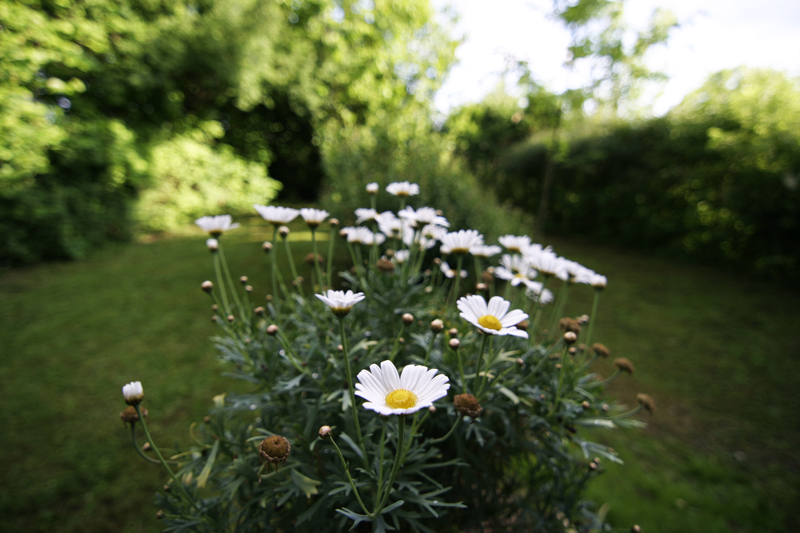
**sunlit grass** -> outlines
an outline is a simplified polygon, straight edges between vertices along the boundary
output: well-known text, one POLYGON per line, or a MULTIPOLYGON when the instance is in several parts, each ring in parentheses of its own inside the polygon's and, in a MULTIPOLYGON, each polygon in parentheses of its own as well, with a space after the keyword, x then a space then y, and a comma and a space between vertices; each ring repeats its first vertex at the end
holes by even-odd
MULTIPOLYGON (((240 385, 224 377, 208 338, 217 333, 210 321, 210 298, 199 289, 200 281, 213 278, 213 267, 201 234, 189 229, 188 233, 112 249, 80 263, 49 264, 5 273, 0 278, 0 393, 2 401, 0 528, 4 531, 158 531, 153 495, 167 477, 159 467, 142 463, 130 448, 129 435, 117 416, 124 406, 119 388, 131 379, 143 381, 153 436, 167 447, 189 442, 188 425, 202 419, 214 395, 240 385)), ((555 241, 555 251, 609 276, 609 286, 602 298, 594 336, 612 349, 612 356, 628 356, 638 368, 634 378, 616 380, 611 391, 623 402, 634 404, 636 392, 649 392, 660 406, 647 429, 599 433, 627 460, 625 466, 603 465, 608 470, 591 489, 591 497, 609 510, 609 519, 623 531, 638 522, 646 532, 785 531, 790 506, 798 497, 798 463, 792 448, 800 436, 798 413, 800 398, 794 390, 800 375, 800 332, 796 326, 800 296, 752 280, 614 250, 566 241, 555 241)), ((258 243, 271 237, 271 228, 255 226, 229 233, 222 241, 234 276, 247 275, 254 288, 253 305, 260 305, 270 285, 268 262, 258 243)), ((301 225, 295 225, 291 237, 301 275, 309 277, 300 259, 311 250, 301 225)), ((568 313, 581 314, 589 310, 591 290, 574 290, 568 313)), ((600 362, 595 370, 608 375, 610 363, 600 362)))

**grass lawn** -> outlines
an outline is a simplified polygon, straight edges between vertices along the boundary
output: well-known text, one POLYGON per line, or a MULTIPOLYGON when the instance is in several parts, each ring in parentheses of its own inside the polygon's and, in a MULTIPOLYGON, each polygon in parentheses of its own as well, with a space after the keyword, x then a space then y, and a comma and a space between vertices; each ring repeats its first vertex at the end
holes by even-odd
MULTIPOLYGON (((153 437, 165 445, 189 442, 189 424, 201 420, 215 395, 235 387, 215 358, 209 337, 217 333, 210 318, 210 298, 199 289, 201 281, 214 278, 212 264, 200 234, 182 235, 107 250, 83 262, 44 265, 0 274, 0 396, 4 431, 0 434, 0 531, 159 531, 153 493, 168 477, 159 467, 143 463, 136 455, 118 415, 124 407, 119 388, 129 380, 143 381, 153 437)), ((798 463, 791 446, 800 441, 800 396, 794 391, 800 376, 800 330, 797 326, 800 295, 750 279, 597 246, 556 239, 555 250, 610 277, 595 328, 595 339, 609 345, 613 356, 628 356, 638 368, 633 378, 617 380, 610 391, 622 401, 633 404, 636 392, 648 392, 660 405, 645 431, 603 432, 595 435, 618 449, 627 464, 609 465, 590 493, 621 531, 638 522, 646 532, 787 531, 792 504, 798 499, 798 463)), ((259 245, 272 234, 264 227, 246 227, 223 238, 233 276, 247 274, 254 289, 253 303, 258 306, 269 289, 268 262, 259 245)), ((580 315, 589 310, 591 291, 575 290, 567 312, 580 315)), ((299 241, 295 248, 297 258, 310 252, 310 241, 299 241)), ((610 363, 599 362, 595 370, 608 375, 610 363)))

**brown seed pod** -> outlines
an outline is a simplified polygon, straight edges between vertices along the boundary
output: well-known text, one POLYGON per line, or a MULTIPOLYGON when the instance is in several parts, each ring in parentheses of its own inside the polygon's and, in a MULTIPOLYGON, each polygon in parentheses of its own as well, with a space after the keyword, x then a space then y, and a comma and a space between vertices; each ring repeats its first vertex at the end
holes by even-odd
POLYGON ((640 392, 637 396, 637 400, 640 405, 647 411, 652 414, 656 409, 656 405, 654 399, 650 396, 640 392))
POLYGON ((567 332, 572 332, 576 334, 580 333, 581 327, 577 320, 570 318, 566 317, 559 320, 559 327, 562 331, 567 332))
POLYGON ((454 399, 454 404, 455 410, 461 414, 474 419, 479 417, 482 413, 483 409, 477 399, 473 395, 466 393, 462 394, 456 395, 454 399))
POLYGON ((312 252, 305 256, 304 261, 305 265, 313 266, 316 258, 316 263, 323 267, 324 263, 324 257, 320 254, 315 254, 312 252))
POLYGON ((395 267, 394 263, 391 261, 383 258, 378 260, 376 264, 377 268, 383 272, 389 273, 394 271, 395 267))
MULTIPOLYGON (((140 420, 136 410, 133 406, 128 406, 120 413, 120 417, 125 425, 127 422, 132 424, 140 420)), ((148 410, 144 408, 141 408, 143 416, 146 418, 148 417, 148 410)))
POLYGON ((618 358, 614 360, 613 365, 621 371, 628 373, 629 375, 633 375, 635 370, 633 363, 629 359, 625 358, 618 358))
POLYGON ((594 343, 591 348, 592 352, 597 356, 604 358, 608 358, 611 353, 607 347, 601 343, 594 343))
POLYGON ((285 463, 291 451, 291 445, 287 439, 278 435, 273 435, 264 439, 259 446, 259 454, 262 464, 275 464, 276 472, 278 468, 278 463, 285 463))

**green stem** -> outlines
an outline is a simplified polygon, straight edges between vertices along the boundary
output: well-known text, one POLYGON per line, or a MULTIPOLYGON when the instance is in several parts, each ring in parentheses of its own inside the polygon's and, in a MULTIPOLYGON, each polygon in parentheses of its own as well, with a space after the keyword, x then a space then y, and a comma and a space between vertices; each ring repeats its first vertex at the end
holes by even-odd
POLYGON ((426 444, 435 444, 447 440, 452 434, 455 430, 459 423, 462 417, 457 415, 455 422, 448 432, 444 436, 437 438, 428 440, 426 444))
POLYGON ((557 411, 560 400, 561 391, 564 373, 567 365, 569 361, 568 346, 565 346, 561 359, 561 364, 558 381, 555 399, 554 402, 554 412, 557 411))
POLYGON ((401 415, 398 418, 398 424, 399 428, 398 433, 397 447, 395 459, 385 491, 383 498, 380 504, 372 516, 377 517, 385 507, 387 502, 401 462, 405 445, 404 435, 405 425, 405 417, 401 415))
MULTIPOLYGON (((481 383, 476 396, 480 397, 484 389, 488 375, 491 364, 494 358, 487 355, 486 362, 486 366, 484 370, 483 375, 481 379, 481 383)), ((486 335, 487 339, 485 343, 491 342, 491 335, 486 335)), ((483 352, 483 346, 482 349, 483 352)), ((491 349, 490 352, 491 355, 491 349)))
POLYGON ((216 251, 213 255, 213 259, 217 281, 220 291, 223 303, 222 316, 226 316, 230 311, 228 302, 227 298, 227 294, 221 273, 219 254, 216 251))
POLYGON ((332 227, 329 236, 328 257, 327 266, 328 288, 333 290, 333 261, 334 249, 335 233, 332 227))
POLYGON ((237 292, 225 258, 222 246, 220 241, 218 252, 220 258, 220 262, 228 280, 231 289, 232 295, 242 317, 246 316, 245 315, 245 310, 242 306, 241 301, 239 300, 237 292))
POLYGON ((532 334, 537 334, 538 326, 541 319, 543 306, 541 303, 541 299, 544 293, 545 288, 547 283, 551 276, 545 274, 543 277, 541 290, 537 297, 535 303, 536 307, 531 329, 532 334))
MULTIPOLYGON (((311 228, 312 240, 312 246, 314 258, 315 271, 316 271, 320 292, 322 292, 324 285, 321 269, 318 259, 317 245, 315 236, 316 232, 316 228, 311 228)), ((312 292, 315 290, 312 284, 312 292)))
POLYGON ((380 440, 379 453, 378 476, 377 488, 375 500, 375 509, 377 509, 382 498, 383 480, 383 468, 385 445, 385 441, 387 421, 387 417, 383 417, 382 424, 382 431, 380 440))
POLYGON ((473 390, 477 392, 478 388, 478 384, 480 373, 480 368, 483 360, 484 352, 488 342, 489 334, 483 333, 484 338, 483 338, 479 355, 476 366, 476 372, 473 383, 473 390))
POLYGON ((466 380, 463 364, 462 358, 459 349, 453 350, 456 354, 459 370, 461 378, 461 389, 462 393, 467 393, 466 380))
POLYGON ((461 273, 463 262, 463 254, 458 254, 457 259, 457 267, 455 276, 454 289, 453 296, 451 304, 451 316, 454 312, 454 308, 459 294, 459 289, 461 277, 461 273))
POLYGON ((292 348, 288 340, 280 329, 279 329, 277 334, 279 341, 287 354, 288 357, 293 366, 302 374, 308 374, 309 370, 305 368, 300 364, 298 360, 299 358, 292 348))
POLYGON ((155 464, 161 464, 160 461, 155 460, 146 456, 139 446, 136 439, 135 430, 135 423, 131 423, 131 436, 134 447, 139 455, 145 460, 150 463, 155 464))
POLYGON ((396 355, 399 350, 400 340, 404 332, 405 324, 406 323, 402 323, 399 333, 396 338, 390 354, 389 360, 393 362, 396 355))
POLYGON ((273 298, 277 299, 279 296, 277 285, 277 277, 276 254, 277 250, 275 248, 278 231, 277 225, 274 225, 274 228, 272 242, 272 248, 270 252, 271 262, 271 277, 273 293, 273 298))
POLYGON ((189 495, 184 486, 178 479, 163 457, 151 436, 147 427, 139 404, 134 405, 146 437, 152 448, 158 457, 160 462, 170 475, 176 485, 191 504, 197 508, 197 505, 192 497, 189 495))
POLYGON ((368 470, 369 466, 361 431, 354 391, 354 386, 351 369, 347 339, 345 334, 344 317, 339 317, 340 335, 343 350, 343 359, 344 357, 351 406, 358 444, 362 452, 363 459, 368 470))
POLYGON ((428 366, 429 359, 435 340, 437 336, 438 332, 434 331, 433 333, 432 331, 432 336, 426 351, 426 353, 424 361, 424 366, 428 366))
POLYGON ((331 440, 339 456, 343 466, 345 473, 353 491, 364 513, 369 516, 373 518, 373 515, 369 513, 363 501, 352 477, 349 471, 348 465, 344 458, 342 453, 335 441, 335 440, 331 435, 331 440))
POLYGON ((594 296, 591 314, 589 318, 589 325, 586 339, 585 344, 587 352, 591 347, 591 343, 594 326, 596 319, 597 315, 596 315, 598 306, 600 293, 603 292, 599 289, 595 289, 595 294, 594 296))
POLYGON ((283 238, 286 252, 288 257, 290 268, 293 278, 292 283, 296 285, 298 293, 302 296, 304 296, 302 287, 302 283, 300 283, 294 260, 288 239, 288 236, 283 238))

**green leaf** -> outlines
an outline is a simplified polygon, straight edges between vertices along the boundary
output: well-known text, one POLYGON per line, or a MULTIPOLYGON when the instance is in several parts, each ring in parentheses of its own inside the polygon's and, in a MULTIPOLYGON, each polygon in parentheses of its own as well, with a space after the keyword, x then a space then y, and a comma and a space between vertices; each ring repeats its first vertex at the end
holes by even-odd
POLYGON ((318 490, 317 487, 323 482, 315 480, 304 475, 293 469, 291 472, 291 478, 294 485, 304 492, 308 499, 313 495, 318 494, 318 490))
POLYGON ((515 404, 519 404, 520 400, 518 396, 510 390, 507 388, 503 386, 502 386, 498 388, 499 392, 500 392, 506 396, 515 404))
POLYGON ((204 488, 206 484, 212 469, 219 449, 220 440, 215 441, 210 454, 209 453, 208 459, 201 473, 197 479, 197 484, 199 488, 204 488))

